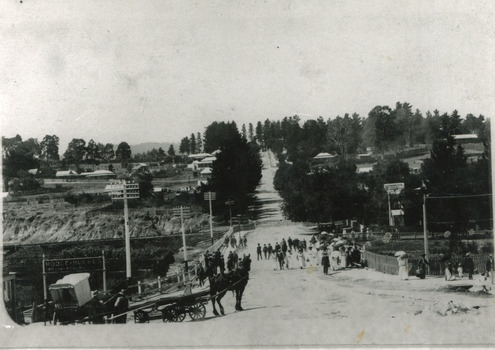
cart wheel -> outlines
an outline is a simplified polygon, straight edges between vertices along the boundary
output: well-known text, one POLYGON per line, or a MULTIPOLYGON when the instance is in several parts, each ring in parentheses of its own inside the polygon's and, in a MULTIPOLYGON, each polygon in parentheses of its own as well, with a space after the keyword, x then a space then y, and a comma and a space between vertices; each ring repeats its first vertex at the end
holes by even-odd
POLYGON ((177 305, 172 305, 174 306, 169 306, 163 309, 162 312, 162 318, 163 322, 182 322, 185 318, 185 313, 183 308, 177 305))
POLYGON ((183 307, 176 305, 175 308, 175 316, 174 321, 177 322, 181 322, 185 319, 186 313, 183 307))
POLYGON ((162 310, 162 318, 163 322, 174 322, 175 316, 175 312, 174 307, 170 306, 168 306, 162 310))
POLYGON ((202 303, 198 303, 192 307, 189 312, 189 314, 192 320, 195 320, 204 318, 206 313, 206 309, 204 305, 202 303))

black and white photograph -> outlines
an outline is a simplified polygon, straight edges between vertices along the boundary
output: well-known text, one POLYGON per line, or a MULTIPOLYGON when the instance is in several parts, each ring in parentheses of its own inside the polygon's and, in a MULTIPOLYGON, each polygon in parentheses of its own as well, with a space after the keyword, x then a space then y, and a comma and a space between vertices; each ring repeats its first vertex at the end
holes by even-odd
POLYGON ((91 349, 212 348, 449 347, 494 347, 495 280, 493 220, 491 118, 495 112, 495 6, 491 1, 297 0, 236 1, 110 0, 4 0, 0 5, 0 128, 2 151, 1 201, 2 297, 0 304, 0 348, 84 348, 91 349))

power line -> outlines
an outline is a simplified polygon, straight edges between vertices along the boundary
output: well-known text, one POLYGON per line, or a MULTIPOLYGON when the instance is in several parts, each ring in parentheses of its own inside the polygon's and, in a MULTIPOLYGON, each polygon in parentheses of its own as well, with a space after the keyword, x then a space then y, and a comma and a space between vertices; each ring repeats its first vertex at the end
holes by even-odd
POLYGON ((491 192, 490 194, 485 194, 467 195, 461 195, 443 196, 426 196, 426 199, 445 199, 464 198, 479 197, 488 196, 492 196, 491 192))

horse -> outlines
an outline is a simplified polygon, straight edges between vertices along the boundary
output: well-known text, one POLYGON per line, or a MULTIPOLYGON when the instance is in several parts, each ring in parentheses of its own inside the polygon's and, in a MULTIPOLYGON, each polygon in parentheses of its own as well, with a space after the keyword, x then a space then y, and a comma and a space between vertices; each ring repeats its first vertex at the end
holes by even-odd
POLYGON ((208 266, 210 287, 210 293, 213 310, 214 315, 219 316, 214 303, 218 303, 221 314, 224 315, 224 309, 220 301, 229 290, 235 292, 236 300, 235 307, 236 311, 242 311, 243 309, 241 305, 242 297, 245 288, 248 282, 251 263, 250 254, 248 256, 244 255, 243 259, 239 262, 239 267, 228 273, 215 274, 212 272, 216 270, 216 266, 208 266))

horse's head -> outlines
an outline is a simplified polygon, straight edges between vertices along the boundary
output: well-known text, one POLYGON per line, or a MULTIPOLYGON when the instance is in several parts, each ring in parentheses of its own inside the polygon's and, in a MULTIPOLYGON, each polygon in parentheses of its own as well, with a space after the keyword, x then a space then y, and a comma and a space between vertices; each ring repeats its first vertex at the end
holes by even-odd
POLYGON ((249 272, 250 270, 251 263, 250 254, 246 255, 248 256, 244 255, 244 256, 241 262, 240 261, 240 266, 244 271, 249 272))

